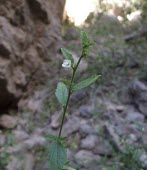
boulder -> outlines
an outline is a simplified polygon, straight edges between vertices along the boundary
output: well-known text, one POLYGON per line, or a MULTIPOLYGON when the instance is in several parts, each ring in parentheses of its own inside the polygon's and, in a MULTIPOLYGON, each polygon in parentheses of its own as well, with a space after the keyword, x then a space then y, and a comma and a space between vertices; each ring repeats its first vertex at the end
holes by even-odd
POLYGON ((49 68, 48 63, 54 60, 57 53, 61 45, 61 25, 63 13, 64 8, 65 0, 47 0, 13 0, 11 1, 7 0, 3 1, 0 1, 0 93, 0 110, 7 110, 13 107, 26 108, 26 106, 20 105, 18 107, 18 104, 25 95, 25 99, 33 94, 40 86, 43 88, 50 76, 50 72, 54 70, 49 68))

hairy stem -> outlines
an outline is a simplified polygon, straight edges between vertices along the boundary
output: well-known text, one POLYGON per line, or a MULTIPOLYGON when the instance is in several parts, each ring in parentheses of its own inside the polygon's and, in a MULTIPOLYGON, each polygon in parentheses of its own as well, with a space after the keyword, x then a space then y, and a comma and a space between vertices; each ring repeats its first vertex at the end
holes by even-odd
POLYGON ((70 85, 68 91, 68 95, 66 104, 64 108, 63 109, 63 114, 60 128, 58 137, 62 136, 61 135, 64 122, 66 112, 70 98, 70 97, 72 93, 72 86, 75 76, 76 71, 79 65, 81 60, 84 56, 84 52, 82 50, 82 53, 76 65, 73 69, 73 73, 71 78, 70 85))

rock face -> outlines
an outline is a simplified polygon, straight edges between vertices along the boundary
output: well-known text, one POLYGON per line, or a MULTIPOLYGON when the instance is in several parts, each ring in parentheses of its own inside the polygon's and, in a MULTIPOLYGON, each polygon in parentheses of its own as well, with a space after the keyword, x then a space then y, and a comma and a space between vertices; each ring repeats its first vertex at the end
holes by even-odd
POLYGON ((24 93, 29 94, 33 92, 38 86, 46 83, 46 81, 50 74, 50 70, 48 66, 48 62, 51 62, 59 49, 61 41, 60 29, 62 20, 62 16, 64 8, 65 0, 13 0, 1 0, 0 3, 0 109, 3 110, 12 106, 17 106, 18 102, 24 94, 24 93))

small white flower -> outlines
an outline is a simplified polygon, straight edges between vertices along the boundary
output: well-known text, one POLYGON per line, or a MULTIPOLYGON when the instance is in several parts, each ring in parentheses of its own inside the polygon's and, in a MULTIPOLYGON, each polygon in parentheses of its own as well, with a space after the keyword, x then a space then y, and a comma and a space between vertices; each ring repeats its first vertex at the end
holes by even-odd
POLYGON ((71 66, 71 61, 66 59, 65 61, 64 59, 62 66, 66 68, 70 68, 71 66))

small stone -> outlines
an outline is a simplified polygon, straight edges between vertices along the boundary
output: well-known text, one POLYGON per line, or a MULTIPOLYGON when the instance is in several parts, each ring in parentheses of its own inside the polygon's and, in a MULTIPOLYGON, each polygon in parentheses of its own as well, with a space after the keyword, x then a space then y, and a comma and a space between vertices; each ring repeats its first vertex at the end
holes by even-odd
POLYGON ((111 145, 108 141, 103 139, 104 138, 99 137, 98 140, 98 141, 95 148, 93 152, 95 153, 93 154, 96 154, 104 156, 112 156, 113 152, 113 149, 111 145))
POLYGON ((132 102, 137 106, 139 111, 145 116, 147 116, 147 84, 145 80, 139 80, 137 79, 132 82, 130 84, 128 88, 128 90, 131 102, 132 102))
POLYGON ((95 130, 90 126, 91 125, 85 124, 81 126, 80 129, 80 136, 84 138, 85 137, 90 134, 94 134, 95 132, 95 130))
POLYGON ((147 135, 144 134, 142 138, 144 148, 147 149, 147 135))
POLYGON ((145 117, 143 117, 145 116, 138 112, 131 112, 133 113, 128 113, 127 117, 125 118, 130 122, 140 121, 143 122, 145 117))
POLYGON ((12 146, 8 147, 7 152, 7 153, 12 154, 24 151, 25 148, 24 147, 22 144, 18 144, 20 145, 12 146))
POLYGON ((5 143, 6 137, 4 135, 0 135, 0 147, 2 147, 5 143))
POLYGON ((123 112, 125 109, 125 107, 121 105, 117 105, 119 106, 116 106, 116 111, 119 112, 123 112))
POLYGON ((93 135, 90 135, 88 136, 84 139, 81 141, 81 148, 84 149, 88 149, 89 150, 94 148, 96 144, 97 140, 97 136, 93 135))
POLYGON ((94 155, 91 151, 81 150, 77 152, 75 156, 76 162, 80 165, 88 165, 93 163, 94 162, 99 160, 101 158, 97 155, 94 155))
POLYGON ((115 149, 121 152, 124 150, 122 145, 121 144, 119 136, 117 135, 115 131, 114 126, 113 126, 107 122, 105 122, 104 127, 105 134, 106 134, 109 141, 115 149))
POLYGON ((17 126, 18 118, 19 117, 7 115, 2 115, 0 118, 0 126, 4 128, 11 129, 15 128, 17 126))
POLYGON ((128 139, 131 145, 132 142, 132 144, 137 141, 137 136, 134 134, 130 134, 129 137, 129 139, 128 139))
POLYGON ((52 129, 58 129, 60 125, 60 119, 62 114, 58 112, 58 113, 53 114, 51 118, 51 125, 52 129))
POLYGON ((92 107, 90 106, 84 105, 80 107, 79 110, 80 116, 84 118, 90 118, 92 115, 92 107))
POLYGON ((69 117, 68 121, 64 124, 63 129, 63 136, 67 136, 78 131, 80 127, 80 119, 79 118, 75 116, 70 116, 72 117, 69 117))
POLYGON ((46 142, 45 138, 44 138, 40 136, 34 135, 29 139, 24 141, 23 143, 24 147, 28 148, 26 149, 30 149, 40 146, 45 146, 46 142))
POLYGON ((83 90, 78 90, 80 91, 77 91, 71 95, 70 102, 69 101, 70 106, 74 106, 72 105, 76 106, 80 105, 86 102, 86 98, 87 100, 89 93, 88 95, 87 91, 83 90))
POLYGON ((23 141, 29 138, 29 135, 25 132, 21 130, 16 130, 12 132, 16 135, 15 136, 17 141, 23 141))
POLYGON ((34 165, 35 161, 35 159, 34 155, 33 155, 30 153, 25 153, 24 166, 24 170, 33 170, 34 165))
POLYGON ((22 169, 24 163, 22 158, 21 161, 19 158, 13 157, 12 156, 11 161, 7 166, 6 169, 9 170, 13 170, 22 169))
POLYGON ((48 89, 43 89, 45 90, 36 91, 34 95, 28 100, 28 106, 27 106, 31 111, 36 112, 42 112, 43 111, 44 103, 45 100, 47 96, 48 91, 46 90, 48 89))
POLYGON ((44 135, 44 129, 40 128, 35 128, 35 130, 33 132, 34 135, 41 135, 39 136, 44 135))
POLYGON ((140 161, 142 162, 143 166, 147 168, 147 153, 146 155, 145 153, 140 156, 140 161))

